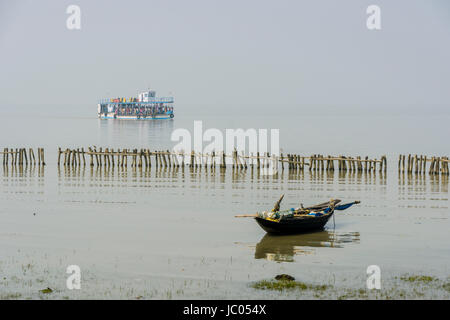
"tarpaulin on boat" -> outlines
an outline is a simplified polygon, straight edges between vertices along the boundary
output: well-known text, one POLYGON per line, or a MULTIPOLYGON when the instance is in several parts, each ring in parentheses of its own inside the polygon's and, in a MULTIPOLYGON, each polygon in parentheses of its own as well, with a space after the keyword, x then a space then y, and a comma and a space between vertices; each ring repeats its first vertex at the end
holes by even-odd
POLYGON ((353 203, 350 203, 339 205, 335 207, 335 210, 344 210, 350 207, 355 204, 355 202, 351 202, 353 203))

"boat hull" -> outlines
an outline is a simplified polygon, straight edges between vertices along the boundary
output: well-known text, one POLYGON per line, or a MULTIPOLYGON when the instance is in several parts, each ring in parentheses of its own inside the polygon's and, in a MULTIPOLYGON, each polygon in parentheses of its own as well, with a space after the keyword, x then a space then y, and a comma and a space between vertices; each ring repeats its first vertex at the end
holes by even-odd
POLYGON ((319 217, 307 217, 299 219, 288 219, 277 222, 255 217, 256 222, 260 225, 260 227, 268 233, 275 234, 296 234, 309 232, 323 229, 328 221, 335 212, 330 213, 319 217))
POLYGON ((152 116, 122 116, 116 115, 113 113, 106 114, 102 113, 104 114, 99 114, 99 118, 102 119, 109 119, 130 120, 165 120, 172 119, 174 118, 174 114, 160 114, 152 116))

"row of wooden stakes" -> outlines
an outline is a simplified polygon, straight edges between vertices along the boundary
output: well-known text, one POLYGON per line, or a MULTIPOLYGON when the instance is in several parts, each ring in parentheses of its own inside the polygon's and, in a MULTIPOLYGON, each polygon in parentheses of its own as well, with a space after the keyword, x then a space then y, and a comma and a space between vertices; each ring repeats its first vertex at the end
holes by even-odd
POLYGON ((26 148, 4 148, 2 152, 0 152, 3 156, 3 166, 7 166, 10 164, 14 166, 20 166, 34 165, 38 164, 40 166, 45 165, 44 154, 44 148, 38 148, 37 151, 38 160, 36 162, 36 158, 33 149, 31 148, 28 149, 28 155, 26 148))
POLYGON ((404 155, 399 155, 398 166, 399 172, 411 174, 413 173, 418 174, 423 174, 427 172, 431 175, 436 175, 440 174, 445 175, 449 175, 449 163, 450 161, 448 157, 439 157, 435 156, 429 157, 422 155, 413 155, 409 154, 408 156, 404 155), (427 169, 427 163, 430 164, 427 169))
POLYGON ((340 171, 365 172, 375 172, 378 164, 378 168, 380 172, 387 170, 387 160, 386 156, 382 156, 379 160, 375 159, 369 159, 368 155, 364 159, 359 156, 358 157, 334 156, 313 155, 308 157, 298 155, 288 154, 286 160, 281 153, 281 159, 282 167, 284 162, 288 162, 288 168, 291 170, 304 170, 307 165, 310 171, 335 171, 335 160, 337 163, 337 170, 340 171))
POLYGON ((203 154, 192 152, 188 153, 165 151, 151 151, 148 149, 116 149, 104 148, 89 147, 86 152, 84 148, 70 149, 64 149, 58 148, 58 166, 61 162, 66 166, 75 166, 86 165, 86 156, 89 156, 89 166, 112 166, 127 167, 130 157, 131 167, 152 167, 152 157, 154 157, 154 165, 157 167, 178 167, 188 165, 191 167, 214 167, 226 168, 228 164, 237 169, 246 169, 250 166, 252 168, 263 169, 271 167, 278 170, 279 163, 283 171, 286 163, 289 170, 303 170, 308 166, 310 171, 335 171, 335 161, 337 161, 337 171, 369 172, 376 171, 378 165, 379 171, 386 171, 387 163, 386 156, 382 156, 381 160, 357 157, 348 157, 342 156, 338 157, 315 155, 308 157, 291 154, 277 156, 271 155, 267 152, 263 154, 258 153, 249 155, 240 154, 235 150, 229 156, 223 152, 214 152, 203 154), (232 158, 227 164, 227 158, 232 158), (189 161, 185 160, 189 157, 189 161))

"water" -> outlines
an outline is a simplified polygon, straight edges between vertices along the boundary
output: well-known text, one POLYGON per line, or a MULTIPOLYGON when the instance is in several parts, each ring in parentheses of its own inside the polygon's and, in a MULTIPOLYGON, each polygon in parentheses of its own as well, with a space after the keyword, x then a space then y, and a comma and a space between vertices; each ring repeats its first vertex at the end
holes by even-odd
POLYGON ((448 177, 440 176, 398 174, 396 164, 398 153, 419 153, 431 155, 448 155, 448 117, 354 116, 277 116, 243 115, 241 119, 228 114, 198 116, 180 110, 175 120, 162 122, 100 121, 86 108, 77 109, 68 117, 50 107, 41 112, 31 110, 3 110, 0 120, 1 147, 45 147, 47 167, 43 168, 2 168, 1 176, 0 272, 6 277, 2 292, 22 292, 24 297, 34 297, 38 288, 50 286, 56 289, 58 297, 106 297, 133 298, 140 292, 147 297, 171 298, 216 297, 268 297, 248 287, 252 281, 271 278, 280 273, 289 273, 300 279, 324 283, 342 283, 355 288, 365 287, 366 266, 378 264, 386 278, 409 274, 426 274, 441 278, 448 277, 450 263, 448 177), (276 176, 261 176, 250 168, 245 171, 198 169, 152 169, 58 168, 56 164, 56 148, 91 146, 166 149, 171 148, 170 134, 176 128, 192 129, 194 120, 203 120, 204 128, 280 128, 280 145, 285 152, 358 155, 374 157, 388 156, 388 172, 333 174, 307 171, 290 174, 287 169, 276 176), (282 208, 298 207, 301 202, 306 206, 336 198, 346 201, 360 200, 361 204, 336 214, 335 221, 330 220, 324 231, 309 234, 280 237, 267 235, 252 219, 234 218, 235 214, 252 213, 271 208, 280 195, 285 193, 282 208), (65 289, 66 267, 70 264, 80 265, 83 275, 83 291, 75 293, 65 289), (420 119, 421 131, 416 130, 420 119))

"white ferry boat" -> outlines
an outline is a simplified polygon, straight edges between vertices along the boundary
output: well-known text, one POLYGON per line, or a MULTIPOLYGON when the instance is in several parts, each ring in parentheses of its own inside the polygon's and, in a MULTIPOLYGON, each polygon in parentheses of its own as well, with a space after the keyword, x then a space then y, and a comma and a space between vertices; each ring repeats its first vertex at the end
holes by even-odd
POLYGON ((170 119, 174 118, 174 109, 173 105, 174 101, 174 97, 156 97, 156 92, 151 90, 139 94, 137 98, 123 98, 125 97, 106 99, 102 99, 98 104, 98 117, 101 119, 114 119, 137 120, 155 120, 170 119))

